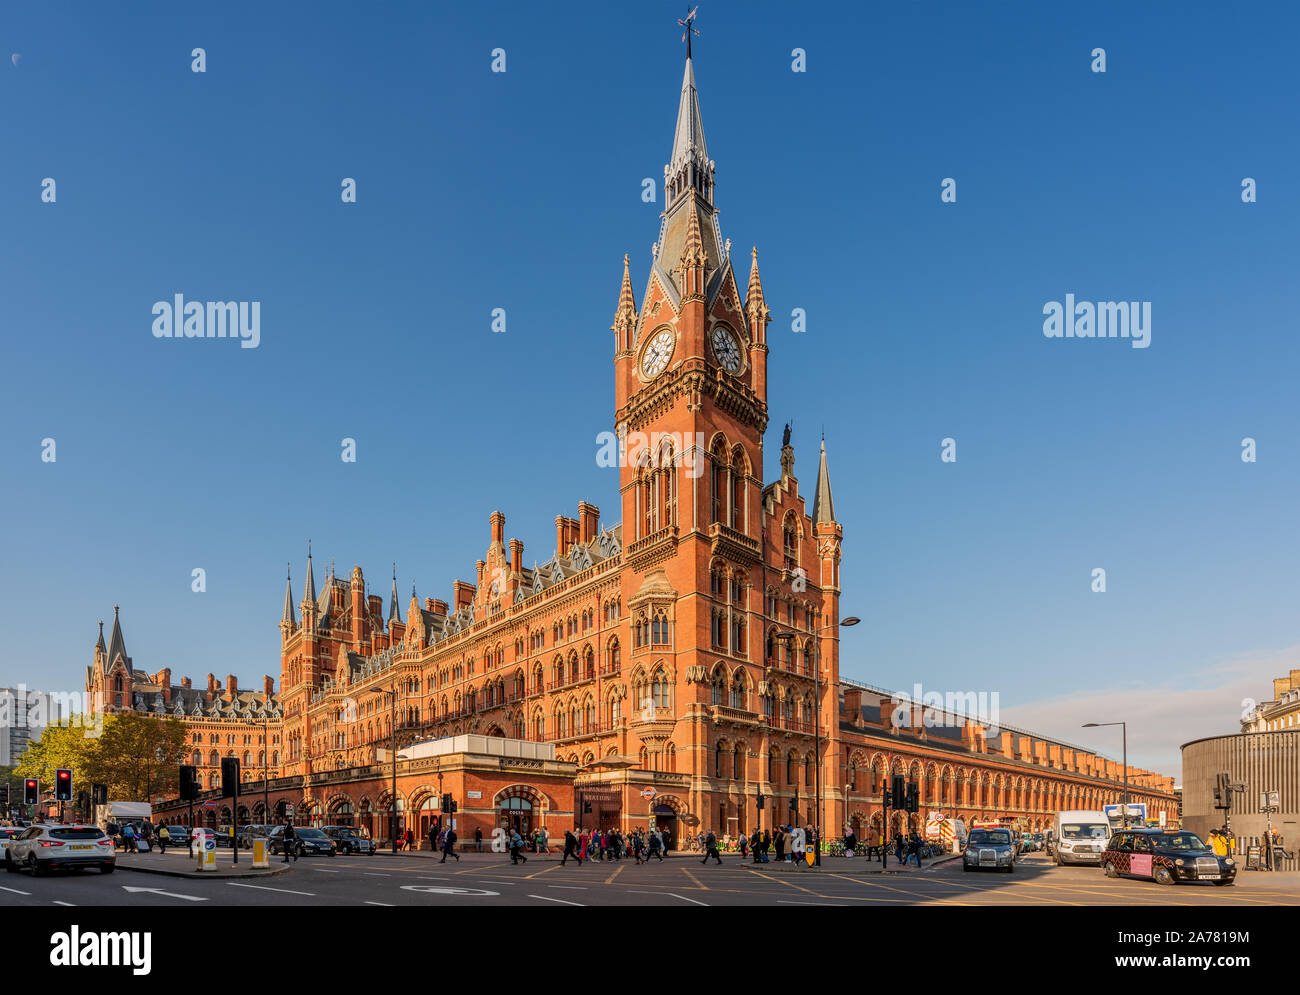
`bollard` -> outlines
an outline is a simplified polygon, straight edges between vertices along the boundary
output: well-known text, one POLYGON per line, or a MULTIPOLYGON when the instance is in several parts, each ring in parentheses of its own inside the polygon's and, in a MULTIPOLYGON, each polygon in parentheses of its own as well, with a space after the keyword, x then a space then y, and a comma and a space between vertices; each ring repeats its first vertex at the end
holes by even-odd
POLYGON ((252 868, 269 868, 269 861, 267 851, 267 842, 265 838, 261 837, 254 837, 252 844, 252 868))
POLYGON ((211 835, 205 835, 202 839, 202 847, 199 852, 199 864, 197 870, 202 871, 217 871, 215 844, 215 838, 211 835))

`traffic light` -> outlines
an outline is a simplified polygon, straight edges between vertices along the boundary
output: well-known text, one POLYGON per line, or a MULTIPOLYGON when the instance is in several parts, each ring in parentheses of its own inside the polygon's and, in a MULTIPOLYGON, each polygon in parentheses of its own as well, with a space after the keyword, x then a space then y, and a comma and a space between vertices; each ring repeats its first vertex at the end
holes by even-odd
POLYGON ((458 804, 453 798, 450 802, 449 813, 455 814, 458 810, 458 804))
POLYGON ((226 757, 221 760, 222 797, 236 798, 239 794, 239 775, 240 771, 239 760, 234 757, 226 757))
POLYGON ((443 793, 441 801, 441 811, 445 813, 449 813, 453 811, 452 804, 452 797, 451 793, 443 793))
POLYGON ((0 784, 0 814, 7 814, 10 797, 10 790, 8 782, 0 784))
POLYGON ((586 802, 584 801, 582 805, 582 810, 583 814, 590 814, 592 811, 592 807, 590 802, 586 802))
POLYGON ((199 782, 196 767, 189 765, 181 765, 179 769, 179 799, 183 801, 191 801, 196 799, 199 793, 199 782))
POLYGON ((910 813, 915 813, 919 811, 919 792, 917 783, 913 781, 907 783, 905 798, 905 810, 910 813))
POLYGON ((766 796, 762 793, 757 794, 757 810, 762 811, 765 806, 766 796))
POLYGON ((902 808, 905 806, 906 796, 906 787, 904 777, 900 774, 896 774, 892 776, 892 785, 891 794, 892 800, 891 807, 902 808))
POLYGON ((35 778, 26 778, 24 784, 24 803, 28 805, 36 805, 39 801, 39 780, 35 778))
POLYGON ((72 771, 69 769, 56 769, 55 801, 68 801, 72 800, 72 771))
POLYGON ((93 805, 106 805, 108 800, 107 789, 107 785, 102 783, 92 783, 91 798, 93 805))

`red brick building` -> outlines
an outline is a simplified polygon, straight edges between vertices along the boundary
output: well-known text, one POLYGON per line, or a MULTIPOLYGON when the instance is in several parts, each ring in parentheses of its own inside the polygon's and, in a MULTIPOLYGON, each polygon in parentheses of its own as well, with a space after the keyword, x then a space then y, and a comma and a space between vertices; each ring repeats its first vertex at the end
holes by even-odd
MULTIPOLYGON (((688 55, 665 185, 666 206, 638 310, 626 256, 614 323, 614 411, 619 453, 618 524, 603 523, 597 506, 579 501, 576 517, 560 516, 543 564, 526 567, 523 542, 506 536, 504 514, 492 512, 472 581, 455 580, 449 600, 411 597, 402 620, 395 577, 385 621, 383 599, 369 592, 360 566, 345 581, 330 572, 318 593, 310 554, 300 600, 287 585, 281 623, 281 691, 265 700, 275 713, 280 763, 266 793, 271 805, 291 801, 304 821, 366 823, 380 836, 391 799, 387 746, 466 734, 552 745, 555 759, 498 767, 464 759, 454 781, 462 809, 462 835, 507 821, 560 829, 576 823, 631 826, 653 817, 674 835, 703 828, 734 834, 764 821, 823 823, 829 835, 880 819, 879 790, 889 770, 913 776, 920 786, 923 813, 934 809, 1043 827, 1055 811, 1119 801, 1119 764, 1045 737, 1004 729, 991 738, 980 724, 898 707, 888 696, 840 677, 840 570, 844 529, 834 509, 825 443, 819 448, 811 503, 795 472, 795 451, 786 431, 775 481, 764 482, 769 312, 753 250, 743 292, 715 205, 715 165, 707 152, 692 61, 688 55), (820 821, 812 810, 819 746, 824 807, 820 821)), ((405 824, 422 833, 435 813, 441 786, 426 758, 399 762, 397 794, 405 824)), ((1176 814, 1171 779, 1131 770, 1134 798, 1176 814)), ((249 819, 265 820, 259 785, 248 799, 249 819)), ((448 785, 450 753, 436 771, 448 785)))

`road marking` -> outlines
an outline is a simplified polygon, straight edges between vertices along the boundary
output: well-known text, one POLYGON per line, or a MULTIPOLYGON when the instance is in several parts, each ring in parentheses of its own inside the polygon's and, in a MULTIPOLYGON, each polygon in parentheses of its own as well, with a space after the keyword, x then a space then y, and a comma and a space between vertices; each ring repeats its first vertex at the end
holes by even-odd
POLYGON ((314 867, 312 869, 320 873, 341 873, 341 871, 339 870, 330 869, 314 867))
POLYGON ((310 893, 301 891, 248 884, 237 882, 227 882, 228 886, 260 890, 312 897, 316 897, 314 893, 310 893))
POLYGON ((388 873, 380 872, 363 872, 363 876, 394 876, 388 873))
POLYGON ((787 900, 777 900, 777 904, 789 904, 805 906, 810 905, 815 905, 819 906, 826 905, 831 905, 839 907, 847 907, 839 903, 833 902, 811 902, 787 900))
POLYGON ((584 886, 554 885, 547 885, 547 886, 553 888, 571 890, 588 890, 588 888, 584 886))
POLYGON ((626 865, 620 865, 603 883, 607 885, 611 884, 622 872, 625 868, 626 865))
POLYGON ((130 886, 122 886, 125 891, 129 893, 149 893, 191 901, 206 901, 206 897, 200 897, 170 892, 157 888, 153 888, 130 886))
POLYGON ((31 893, 11 888, 0 886, 0 890, 9 892, 25 896, 30 896, 31 893))
POLYGON ((415 885, 400 886, 404 890, 427 893, 477 897, 488 897, 499 896, 498 892, 488 890, 458 887, 453 886, 415 885))
POLYGON ((707 886, 702 883, 693 873, 686 869, 682 868, 687 877, 691 879, 700 890, 709 890, 707 886))
POLYGON ((71 907, 76 907, 74 903, 71 903, 56 900, 52 903, 60 906, 71 907))
POLYGON ((703 906, 708 907, 707 903, 702 902, 679 894, 663 891, 628 889, 628 893, 651 894, 657 894, 668 895, 679 899, 683 901, 703 906))
POLYGON ((969 905, 970 903, 952 901, 934 896, 934 895, 897 888, 875 882, 860 881, 856 878, 832 872, 832 876, 867 886, 878 888, 940 904, 947 905, 969 905))
POLYGON ((371 901, 365 901, 363 904, 375 906, 392 907, 391 903, 386 903, 371 901))
POLYGON ((544 869, 525 876, 526 879, 534 878, 553 871, 564 865, 554 864, 544 869))
POLYGON ((552 897, 537 895, 529 895, 529 897, 541 900, 574 906, 585 907, 582 903, 572 902, 552 897))

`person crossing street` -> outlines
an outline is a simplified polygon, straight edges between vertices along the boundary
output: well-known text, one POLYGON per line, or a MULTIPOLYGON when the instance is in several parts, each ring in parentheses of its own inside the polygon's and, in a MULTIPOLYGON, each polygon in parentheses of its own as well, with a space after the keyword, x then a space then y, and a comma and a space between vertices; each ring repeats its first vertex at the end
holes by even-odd
POLYGON ((722 863, 718 850, 718 843, 717 838, 714 832, 710 830, 705 839, 705 855, 701 863, 705 865, 711 856, 718 864, 722 863))

